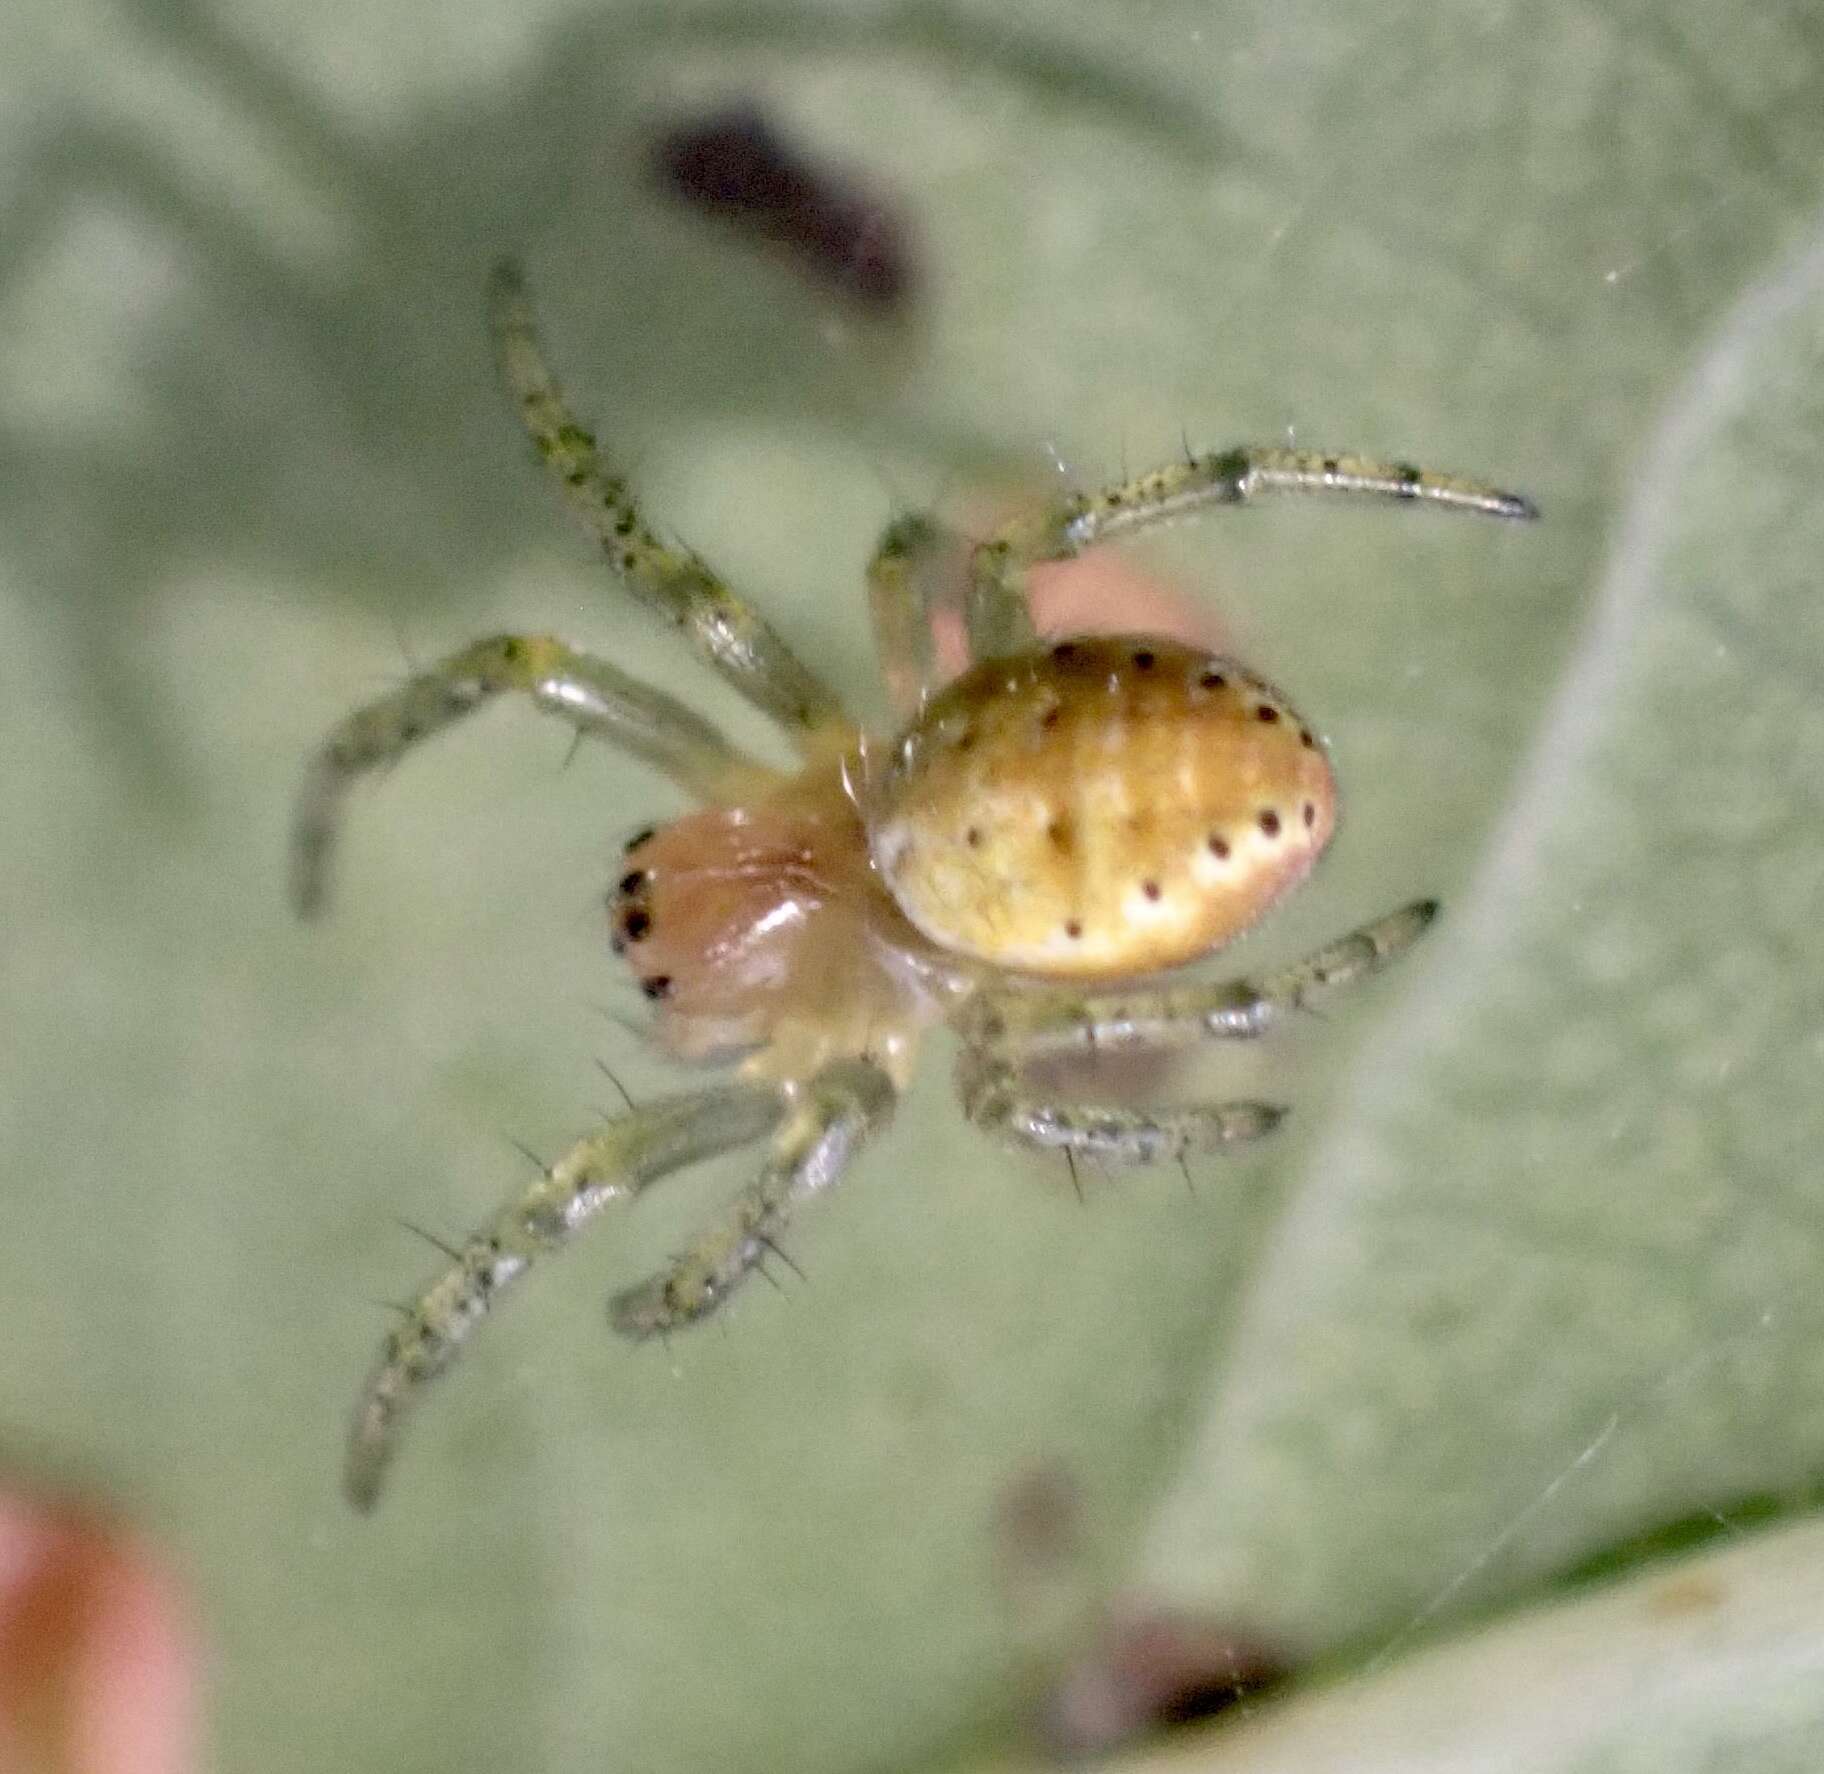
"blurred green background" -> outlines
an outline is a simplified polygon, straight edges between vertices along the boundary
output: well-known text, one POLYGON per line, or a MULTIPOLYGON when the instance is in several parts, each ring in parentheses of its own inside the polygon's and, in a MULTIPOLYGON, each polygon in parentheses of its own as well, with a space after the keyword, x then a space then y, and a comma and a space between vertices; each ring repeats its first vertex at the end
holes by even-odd
MULTIPOLYGON (((210 1634, 214 1759, 224 1769, 914 1769, 1017 1733, 1048 1670, 1119 1596, 1196 1610, 1305 1659, 1388 1669, 1425 1637, 1550 1593, 1564 1573, 1687 1518, 1795 1536, 1738 1604, 1779 1629, 1707 1706, 1701 1621, 1668 1657, 1692 1716, 1650 1748, 1638 1691, 1541 1747, 1451 1679, 1475 1746, 1442 1766, 1816 1768, 1824 1750, 1824 1557, 1802 1520, 1823 1456, 1824 949, 1824 20, 1806 4, 1201 3, 323 4, 20 0, 0 40, 0 1448, 121 1504, 175 1551, 210 1634), (994 1150, 960 1122, 940 1052, 884 1143, 793 1240, 802 1268, 665 1352, 612 1342, 601 1309, 737 1182, 738 1165, 679 1180, 544 1275, 424 1410, 378 1517, 356 1522, 334 1489, 344 1418, 393 1298, 428 1269, 400 1218, 460 1234, 518 1179, 507 1135, 549 1151, 590 1123, 605 1058, 638 1096, 671 1081, 629 1033, 596 902, 620 836, 676 805, 652 778, 507 712, 416 757, 359 808, 330 924, 295 929, 282 902, 284 819, 302 756, 332 719, 404 668, 489 627, 553 627, 741 722, 705 675, 637 619, 553 507, 494 388, 478 308, 486 263, 522 251, 579 402, 635 467, 649 511, 755 595, 813 662, 880 719, 859 585, 867 547, 893 506, 1107 475, 1242 438, 1360 449, 1487 475, 1539 498, 1533 530, 1306 504, 1213 517, 1148 549, 1326 729, 1346 791, 1344 832, 1321 876, 1236 958, 1285 957, 1415 893, 1441 893, 1450 917, 1423 955, 1294 1040, 1227 1060, 1210 1084, 1297 1105, 1270 1151, 1196 1174, 1094 1179, 1081 1205, 1055 1168, 994 1150), (770 254, 656 196, 645 167, 653 129, 733 97, 756 101, 806 153, 892 195, 914 224, 924 289, 902 325, 870 324, 770 254), (1007 1511, 1037 1483, 1069 1498, 1074 1531, 1037 1617, 1005 1574, 1007 1511)), ((1523 1621, 1496 1686, 1546 1718, 1566 1681, 1639 1645, 1612 1623, 1574 1651, 1523 1621)), ((1330 1766, 1420 1766, 1421 1702, 1373 1706, 1384 1764, 1347 1725, 1330 1766)), ((1268 1767, 1277 1714, 1194 1748, 1210 1767, 1268 1767)))

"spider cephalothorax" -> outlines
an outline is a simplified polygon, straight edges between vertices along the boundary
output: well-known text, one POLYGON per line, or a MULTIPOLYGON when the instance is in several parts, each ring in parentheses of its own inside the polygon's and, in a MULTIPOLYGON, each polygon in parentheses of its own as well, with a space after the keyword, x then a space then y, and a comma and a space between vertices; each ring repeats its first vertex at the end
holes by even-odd
POLYGON ((1400 955, 1430 923, 1436 904, 1417 900, 1271 975, 1223 982, 1148 983, 1146 976, 1215 953, 1307 874, 1335 828, 1336 788, 1321 742, 1281 694, 1236 661, 1160 636, 1087 634, 1041 644, 1026 609, 1027 569, 1192 507, 1276 491, 1357 493, 1525 519, 1529 502, 1470 480, 1345 456, 1253 447, 1194 457, 1095 495, 1069 495, 974 547, 960 600, 936 589, 939 538, 927 520, 900 520, 883 537, 867 574, 883 673, 906 726, 872 744, 776 634, 698 559, 659 542, 566 404, 545 362, 517 269, 503 265, 490 287, 502 371, 539 452, 633 594, 691 638, 707 661, 794 739, 802 764, 786 772, 751 759, 680 701, 546 635, 499 635, 464 648, 341 722, 313 758, 293 826, 294 897, 307 914, 320 906, 341 800, 355 780, 499 694, 511 692, 668 773, 701 806, 630 841, 607 897, 612 939, 656 1009, 655 1038, 679 1057, 739 1056, 730 1081, 638 1107, 577 1143, 462 1247, 391 1332, 357 1410, 345 1480, 357 1507, 374 1503, 402 1414, 514 1280, 611 1202, 704 1157, 767 1139, 767 1160, 723 1221, 664 1271, 614 1298, 616 1328, 641 1337, 701 1319, 757 1267, 796 1201, 827 1186, 890 1116, 927 1028, 947 1020, 962 1038, 958 1088, 972 1120, 1024 1146, 1135 1163, 1230 1147, 1269 1131, 1283 1112, 1265 1102, 1191 1103, 1152 1110, 1048 1098, 1031 1080, 1040 1062, 1091 1054, 1165 1051, 1212 1037, 1245 1038, 1400 955), (972 664, 940 684, 932 632, 939 607, 961 601, 972 664))

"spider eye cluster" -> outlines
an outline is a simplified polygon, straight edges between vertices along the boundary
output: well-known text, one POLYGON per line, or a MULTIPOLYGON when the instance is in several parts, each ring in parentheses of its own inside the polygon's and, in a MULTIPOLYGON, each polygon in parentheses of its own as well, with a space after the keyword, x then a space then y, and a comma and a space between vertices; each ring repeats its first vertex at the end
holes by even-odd
POLYGON ((1084 636, 974 667, 937 696, 895 745, 871 815, 870 836, 876 866, 904 914, 929 938, 950 950, 996 966, 1058 976, 1111 977, 1177 965, 1228 942, 1306 874, 1335 828, 1335 784, 1321 743, 1282 694, 1240 664, 1163 637, 1084 636))

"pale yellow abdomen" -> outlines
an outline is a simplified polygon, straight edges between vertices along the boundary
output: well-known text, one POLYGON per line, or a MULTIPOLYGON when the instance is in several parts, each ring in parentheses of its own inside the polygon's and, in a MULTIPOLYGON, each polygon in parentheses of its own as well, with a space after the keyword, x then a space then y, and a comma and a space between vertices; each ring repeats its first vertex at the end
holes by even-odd
POLYGON ((1319 741, 1277 691, 1234 662, 1162 637, 1081 637, 1020 657, 982 662, 942 691, 898 743, 882 779, 869 785, 869 836, 876 865, 902 911, 927 937, 949 950, 999 966, 1053 976, 1112 977, 1172 967, 1223 946, 1306 874, 1335 827, 1335 783, 1319 741))

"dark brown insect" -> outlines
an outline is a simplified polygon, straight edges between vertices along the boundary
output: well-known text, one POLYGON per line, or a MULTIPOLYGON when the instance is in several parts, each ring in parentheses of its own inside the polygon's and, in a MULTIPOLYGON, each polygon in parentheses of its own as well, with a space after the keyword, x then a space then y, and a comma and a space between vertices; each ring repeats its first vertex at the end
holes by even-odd
POLYGON ((690 206, 726 219, 747 233, 785 249, 805 271, 848 298, 883 310, 903 306, 913 297, 915 281, 907 226, 892 205, 835 170, 812 163, 781 137, 756 108, 741 103, 677 125, 662 134, 654 146, 654 169, 665 188, 690 206))

